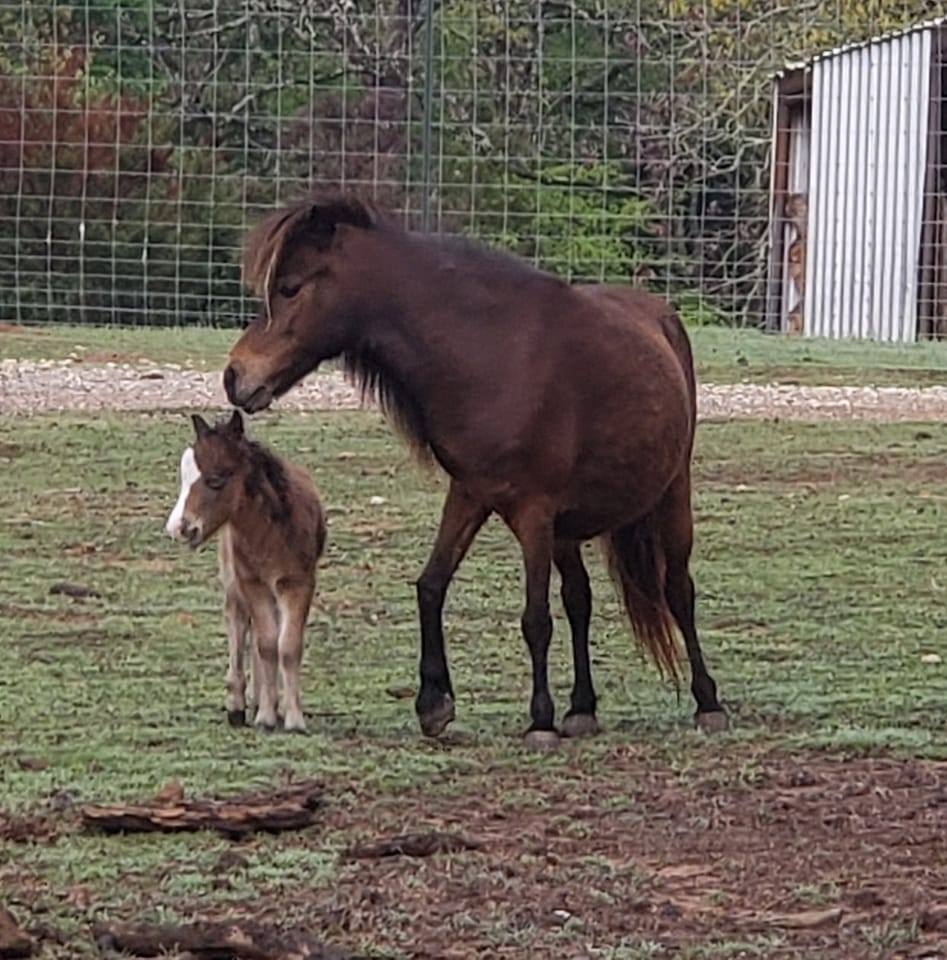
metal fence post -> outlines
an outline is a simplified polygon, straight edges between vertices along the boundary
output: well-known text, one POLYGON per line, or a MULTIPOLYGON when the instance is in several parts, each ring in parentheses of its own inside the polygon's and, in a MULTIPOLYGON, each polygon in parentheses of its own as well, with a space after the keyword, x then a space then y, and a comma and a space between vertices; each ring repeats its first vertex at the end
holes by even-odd
POLYGON ((433 28, 434 0, 425 0, 425 33, 423 99, 422 160, 422 228, 424 232, 430 231, 431 205, 432 125, 433 105, 433 28))

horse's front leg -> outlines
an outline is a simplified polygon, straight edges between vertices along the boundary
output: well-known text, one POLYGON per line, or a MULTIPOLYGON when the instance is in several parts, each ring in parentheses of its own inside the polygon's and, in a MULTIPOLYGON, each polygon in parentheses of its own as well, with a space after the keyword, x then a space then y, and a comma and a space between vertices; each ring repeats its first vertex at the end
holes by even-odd
POLYGON ((549 604, 549 592, 554 543, 553 513, 542 504, 528 504, 512 515, 509 524, 520 544, 524 560, 526 583, 526 603, 522 619, 522 630, 532 661, 533 687, 530 708, 531 724, 525 738, 527 745, 535 749, 553 749, 559 745, 559 736, 554 725, 554 707, 548 684, 548 651, 552 634, 552 621, 549 604))
POLYGON ((444 506, 436 540, 428 561, 417 583, 417 594, 421 634, 420 687, 416 702, 416 709, 422 733, 430 737, 437 737, 455 717, 453 692, 448 669, 444 644, 442 614, 447 589, 456 570, 477 533, 489 515, 489 509, 467 496, 461 487, 452 481, 444 506))

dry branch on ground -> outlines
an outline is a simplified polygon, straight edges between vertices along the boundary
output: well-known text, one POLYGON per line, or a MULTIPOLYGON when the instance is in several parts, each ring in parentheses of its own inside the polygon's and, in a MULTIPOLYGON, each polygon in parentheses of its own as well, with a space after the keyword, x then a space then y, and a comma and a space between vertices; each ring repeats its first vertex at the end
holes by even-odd
POLYGON ((155 832, 186 832, 213 830, 232 837, 241 836, 256 832, 277 832, 307 828, 315 822, 315 810, 321 805, 322 786, 314 781, 305 781, 267 793, 248 794, 225 800, 193 800, 158 798, 152 802, 139 804, 86 805, 81 808, 82 820, 87 827, 110 833, 155 832))
POLYGON ((358 960, 357 956, 329 946, 302 932, 281 933, 250 923, 198 923, 179 926, 165 925, 123 924, 99 924, 93 929, 96 941, 101 950, 118 950, 136 957, 158 957, 169 951, 184 952, 202 960, 358 960))

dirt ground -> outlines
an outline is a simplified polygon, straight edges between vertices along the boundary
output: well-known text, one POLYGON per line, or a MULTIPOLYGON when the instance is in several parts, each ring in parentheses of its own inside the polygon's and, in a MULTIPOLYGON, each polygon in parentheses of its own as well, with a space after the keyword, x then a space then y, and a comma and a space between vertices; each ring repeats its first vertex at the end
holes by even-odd
MULTIPOLYGON (((226 406, 219 373, 209 373, 167 365, 159 366, 121 362, 90 362, 0 360, 0 414, 69 411, 144 411, 226 406)), ((947 419, 947 387, 804 386, 756 384, 702 384, 699 393, 699 413, 702 419, 775 418, 802 420, 860 419, 882 421, 939 421, 947 419)), ((278 409, 299 411, 312 410, 355 409, 361 406, 360 396, 337 371, 328 371, 301 383, 276 405, 278 409)))
POLYGON ((515 947, 464 935, 459 918, 495 911, 502 929, 541 928, 530 956, 589 957, 580 944, 557 943, 556 929, 571 925, 587 945, 645 940, 668 950, 771 936, 770 956, 799 955, 800 951, 855 960, 887 947, 886 956, 922 957, 947 956, 947 764, 901 763, 891 760, 834 761, 823 757, 772 757, 749 771, 706 769, 689 775, 686 783, 671 771, 651 768, 633 750, 614 752, 595 780, 579 777, 548 795, 520 774, 495 783, 495 793, 454 799, 404 797, 365 809, 335 810, 334 826, 364 835, 367 820, 380 835, 419 826, 413 817, 405 823, 405 810, 416 809, 424 826, 459 831, 485 842, 484 851, 433 862, 388 861, 350 866, 336 889, 311 904, 328 928, 334 919, 340 934, 392 943, 396 917, 404 917, 404 934, 421 947, 413 955, 434 957, 521 956, 515 947), (515 796, 534 795, 534 805, 520 805, 515 796))
MULTIPOLYGON (((617 747, 592 776, 578 768, 550 788, 539 773, 500 772, 474 795, 439 786, 394 797, 331 796, 321 825, 299 836, 299 843, 320 845, 328 831, 353 843, 418 830, 448 830, 479 842, 481 849, 458 854, 343 862, 335 885, 296 892, 291 901, 247 903, 214 919, 196 900, 193 908, 205 919, 302 922, 338 945, 370 944, 373 954, 424 958, 515 957, 548 958, 679 956, 827 957, 856 960, 871 957, 935 958, 947 956, 947 764, 883 759, 834 759, 821 755, 772 754, 737 767, 727 760, 680 773, 650 762, 645 751, 617 747)), ((0 823, 0 837, 15 842, 56 843, 57 834, 77 826, 50 819, 0 823)), ((214 883, 222 886, 254 857, 252 840, 224 857, 214 883)))

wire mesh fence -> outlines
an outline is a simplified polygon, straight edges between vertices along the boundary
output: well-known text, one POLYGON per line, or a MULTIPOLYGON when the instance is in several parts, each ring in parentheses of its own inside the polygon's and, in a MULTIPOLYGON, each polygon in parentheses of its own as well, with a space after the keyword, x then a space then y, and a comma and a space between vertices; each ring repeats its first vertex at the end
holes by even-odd
POLYGON ((201 0, 197 3, 108 0, 65 3, 0 2, 0 321, 144 324, 238 324, 255 309, 240 288, 238 261, 243 232, 259 213, 315 187, 365 194, 418 228, 427 212, 432 230, 469 233, 518 253, 572 280, 636 282, 671 298, 690 320, 760 325, 766 317, 773 130, 772 76, 788 61, 922 19, 925 3, 815 2, 788 5, 776 0, 470 0, 201 0))

